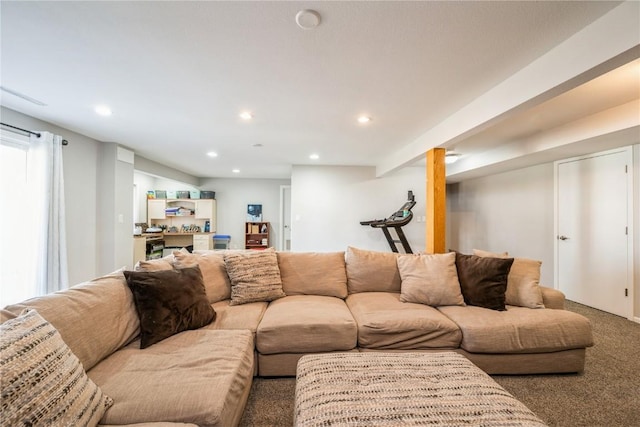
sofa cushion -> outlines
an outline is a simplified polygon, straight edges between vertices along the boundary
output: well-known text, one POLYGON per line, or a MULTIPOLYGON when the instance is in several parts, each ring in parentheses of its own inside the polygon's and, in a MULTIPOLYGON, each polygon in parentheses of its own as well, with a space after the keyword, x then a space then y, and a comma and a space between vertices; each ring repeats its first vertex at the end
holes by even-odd
POLYGON ((251 385, 254 367, 254 342, 251 332, 236 330, 207 330, 201 329, 172 336, 144 350, 140 350, 137 341, 113 354, 88 372, 89 377, 114 399, 114 405, 105 413, 101 423, 115 425, 148 422, 175 422, 192 423, 202 426, 217 426, 224 427, 235 425, 238 411, 242 413, 246 399, 245 393, 251 385))
POLYGON ((356 324, 344 300, 335 297, 308 295, 296 295, 284 297, 270 303, 258 327, 256 348, 261 354, 322 352, 340 350, 349 350, 355 348, 357 343, 357 329, 356 324))
POLYGON ((191 329, 196 329, 211 323, 215 318, 216 314, 207 299, 199 266, 189 268, 144 272, 124 271, 129 286, 133 293, 136 307, 140 320, 141 349, 146 348, 168 337, 180 332, 191 329))
MULTIPOLYGON (((524 258, 515 258, 507 279, 507 288, 505 294, 505 300, 506 304, 532 308, 545 308, 542 293, 539 285, 540 277, 541 261, 524 258)), ((485 257, 508 258, 508 256, 500 253, 493 253, 474 249, 474 254, 480 256, 485 257)))
POLYGON ((542 295, 545 308, 556 309, 565 309, 565 302, 566 298, 563 292, 559 290, 542 286, 540 286, 540 290, 542 295))
POLYGON ((212 305, 216 313, 216 317, 214 321, 203 328, 205 329, 241 329, 250 330, 254 335, 268 305, 268 302, 256 302, 237 305, 231 305, 229 300, 216 302, 212 305))
POLYGON ((461 332, 455 323, 434 308, 426 305, 400 302, 400 294, 383 292, 368 292, 349 295, 346 302, 358 325, 358 343, 359 347, 370 349, 382 349, 413 350, 437 348, 458 348, 462 337, 461 332))
POLYGON ((505 295, 507 284, 507 279, 509 271, 513 262, 513 257, 508 259, 479 257, 474 255, 467 255, 456 252, 456 266, 463 296, 466 304, 497 310, 505 310, 505 295))
MULTIPOLYGON (((195 424, 189 423, 184 423, 162 422, 152 422, 148 423, 139 423, 123 425, 119 425, 118 427, 199 427, 195 424)), ((98 427, 116 427, 114 426, 110 426, 102 424, 98 424, 98 427)))
POLYGON ((239 252, 228 252, 224 254, 226 269, 231 282, 231 305, 235 305, 259 301, 272 301, 285 296, 282 287, 282 282, 278 266, 277 255, 273 249, 239 252))
POLYGON ((398 269, 396 259, 399 254, 365 250, 352 247, 348 247, 346 254, 346 269, 348 289, 349 294, 364 292, 400 292, 401 288, 401 278, 398 269))
POLYGON ((88 378, 79 360, 64 342, 57 330, 34 310, 27 309, 23 314, 0 325, 0 365, 2 376, 0 383, 0 394, 2 398, 2 407, 1 424, 7 426, 55 425, 66 426, 78 425, 95 427, 105 411, 114 402, 95 383, 88 378))
POLYGON ((456 323, 462 331, 462 339, 461 348, 471 353, 537 353, 550 352, 588 347, 593 344, 592 332, 589 320, 582 315, 564 310, 544 309, 535 309, 513 306, 508 306, 506 311, 498 311, 472 306, 462 307, 448 306, 437 309, 456 323))
POLYGON ((456 258, 455 253, 440 254, 401 255, 397 259, 398 270, 402 279, 400 301, 424 304, 432 306, 449 305, 465 305, 458 278, 455 262, 456 258))
POLYGON ((198 265, 202 273, 204 283, 207 296, 210 303, 229 299, 231 295, 231 283, 227 273, 224 258, 224 252, 209 251, 193 253, 186 253, 174 251, 174 263, 175 268, 182 268, 191 267, 198 265))
POLYGON ((68 289, 44 296, 30 299, 18 304, 7 306, 4 310, 17 314, 21 313, 26 308, 33 308, 57 329, 65 342, 87 370, 104 358, 134 339, 139 334, 139 320, 132 295, 121 269, 108 275, 72 287, 68 289))
POLYGON ((318 295, 331 296, 344 299, 347 295, 347 280, 345 268, 345 252, 320 253, 316 252, 307 253, 285 252, 278 252, 277 256, 283 290, 286 295, 318 295))

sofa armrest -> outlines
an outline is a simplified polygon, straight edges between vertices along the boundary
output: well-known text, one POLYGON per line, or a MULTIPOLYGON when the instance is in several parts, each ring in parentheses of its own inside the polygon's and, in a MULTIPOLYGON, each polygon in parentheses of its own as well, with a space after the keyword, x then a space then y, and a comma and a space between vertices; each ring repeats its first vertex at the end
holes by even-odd
POLYGON ((565 309, 565 297, 564 293, 558 290, 544 286, 540 286, 541 291, 545 308, 556 309, 565 309))

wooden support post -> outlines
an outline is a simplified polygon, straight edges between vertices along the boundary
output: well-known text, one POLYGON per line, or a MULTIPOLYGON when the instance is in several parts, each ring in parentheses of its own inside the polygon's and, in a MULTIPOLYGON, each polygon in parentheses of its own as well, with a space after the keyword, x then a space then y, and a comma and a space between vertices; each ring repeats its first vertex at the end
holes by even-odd
POLYGON ((445 158, 445 149, 441 148, 433 148, 426 153, 426 194, 426 252, 432 254, 446 252, 446 181, 445 158))

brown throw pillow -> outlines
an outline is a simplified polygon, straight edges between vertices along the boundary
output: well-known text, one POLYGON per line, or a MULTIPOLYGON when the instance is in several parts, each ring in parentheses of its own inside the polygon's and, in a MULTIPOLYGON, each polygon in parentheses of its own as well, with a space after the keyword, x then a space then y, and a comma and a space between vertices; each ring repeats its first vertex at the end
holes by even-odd
POLYGON ((509 272, 514 260, 513 258, 499 259, 501 258, 489 258, 472 255, 467 255, 456 252, 456 264, 458 276, 464 300, 466 304, 496 310, 502 311, 506 310, 505 301, 505 295, 507 287, 507 280, 509 272))
POLYGON ((216 313, 209 303, 206 295, 201 272, 198 266, 187 268, 160 271, 144 272, 125 271, 124 275, 133 294, 136 307, 140 320, 141 350, 182 331, 200 328, 212 322, 216 318, 216 313))
MULTIPOLYGON (((514 258, 514 262, 509 272, 505 297, 506 304, 531 308, 545 308, 541 290, 539 285, 540 277, 541 261, 523 258, 514 258)), ((474 249, 474 255, 484 257, 509 258, 507 253, 494 253, 486 251, 474 249)))

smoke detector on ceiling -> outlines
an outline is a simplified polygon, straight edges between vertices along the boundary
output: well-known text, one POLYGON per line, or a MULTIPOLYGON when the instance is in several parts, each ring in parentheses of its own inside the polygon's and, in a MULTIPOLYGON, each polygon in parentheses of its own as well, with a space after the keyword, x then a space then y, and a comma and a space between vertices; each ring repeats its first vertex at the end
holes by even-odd
POLYGON ((298 26, 303 29, 312 29, 318 26, 320 23, 321 18, 319 13, 315 10, 305 9, 307 10, 302 10, 297 13, 295 18, 298 26))

